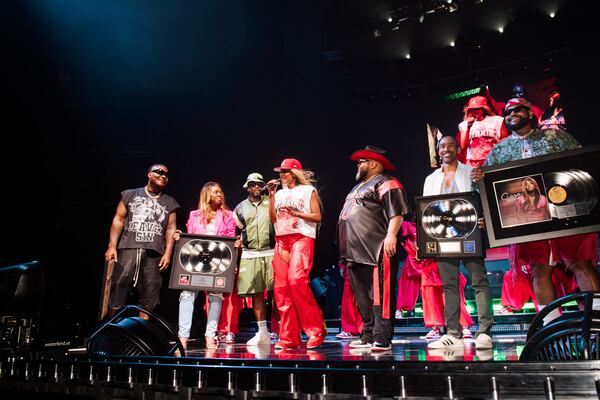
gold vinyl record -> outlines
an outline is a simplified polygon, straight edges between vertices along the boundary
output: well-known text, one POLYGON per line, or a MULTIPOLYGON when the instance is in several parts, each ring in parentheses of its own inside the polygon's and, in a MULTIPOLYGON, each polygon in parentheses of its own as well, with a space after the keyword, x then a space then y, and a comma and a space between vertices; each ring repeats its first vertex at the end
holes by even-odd
POLYGON ((457 238, 469 236, 477 226, 478 217, 477 212, 473 204, 466 200, 462 199, 447 199, 445 200, 439 200, 429 203, 423 210, 421 223, 424 230, 430 237, 438 239, 451 238, 457 238))
POLYGON ((184 269, 189 272, 214 274, 218 274, 226 270, 231 264, 233 259, 231 249, 222 241, 201 239, 188 241, 180 250, 180 262, 184 269))
POLYGON ((596 206, 600 192, 600 187, 594 178, 588 173, 582 170, 574 169, 569 170, 553 172, 544 175, 544 181, 547 191, 547 195, 550 205, 550 211, 553 216, 557 216, 556 207, 575 205, 580 205, 587 209, 585 213, 589 212, 596 206))

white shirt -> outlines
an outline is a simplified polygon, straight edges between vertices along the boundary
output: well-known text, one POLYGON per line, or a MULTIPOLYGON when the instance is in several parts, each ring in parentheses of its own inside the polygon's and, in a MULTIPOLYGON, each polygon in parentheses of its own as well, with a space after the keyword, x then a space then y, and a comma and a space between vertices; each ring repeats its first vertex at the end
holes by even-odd
MULTIPOLYGON (((444 177, 443 167, 440 167, 427 177, 424 184, 423 195, 426 196, 437 195, 442 194, 442 188, 444 177)), ((459 192, 467 192, 472 191, 472 183, 470 175, 473 168, 460 162, 458 162, 457 168, 455 174, 454 180, 459 192)))
POLYGON ((307 237, 316 238, 316 231, 317 223, 313 222, 308 222, 301 218, 293 217, 287 212, 281 209, 287 207, 303 213, 310 213, 310 199, 315 188, 310 185, 296 185, 293 189, 283 188, 275 193, 275 206, 277 214, 275 226, 274 225, 277 236, 299 233, 307 237))

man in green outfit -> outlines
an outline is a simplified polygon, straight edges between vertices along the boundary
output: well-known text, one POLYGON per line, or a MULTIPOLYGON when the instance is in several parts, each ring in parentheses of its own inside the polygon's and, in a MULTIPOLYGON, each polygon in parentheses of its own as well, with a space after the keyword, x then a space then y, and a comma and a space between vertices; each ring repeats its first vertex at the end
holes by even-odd
POLYGON ((267 328, 267 309, 265 299, 265 290, 272 293, 273 287, 273 269, 272 264, 274 252, 275 240, 274 229, 269 217, 269 196, 261 194, 266 185, 261 174, 257 173, 249 174, 243 187, 248 193, 248 198, 237 205, 234 210, 234 216, 238 228, 241 232, 243 247, 239 268, 238 281, 238 296, 252 296, 252 304, 258 327, 257 334, 246 343, 249 345, 270 345, 270 335, 267 328))

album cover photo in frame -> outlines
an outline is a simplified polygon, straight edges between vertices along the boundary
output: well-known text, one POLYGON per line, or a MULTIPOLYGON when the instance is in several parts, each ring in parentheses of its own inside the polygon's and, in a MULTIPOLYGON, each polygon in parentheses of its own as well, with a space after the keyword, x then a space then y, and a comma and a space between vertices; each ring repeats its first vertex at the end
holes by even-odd
POLYGON ((566 151, 483 168, 484 178, 479 182, 479 186, 489 242, 491 247, 541 240, 600 231, 600 208, 598 204, 600 193, 600 144, 574 150, 566 151))
POLYGON ((481 217, 481 208, 479 194, 475 191, 431 196, 419 196, 415 198, 417 214, 417 254, 419 258, 456 258, 483 257, 481 233, 477 220, 481 217))
POLYGON ((238 249, 234 247, 236 238, 206 235, 186 234, 181 234, 180 239, 176 242, 173 254, 169 288, 176 289, 231 293, 234 286, 235 273, 238 262, 238 249))

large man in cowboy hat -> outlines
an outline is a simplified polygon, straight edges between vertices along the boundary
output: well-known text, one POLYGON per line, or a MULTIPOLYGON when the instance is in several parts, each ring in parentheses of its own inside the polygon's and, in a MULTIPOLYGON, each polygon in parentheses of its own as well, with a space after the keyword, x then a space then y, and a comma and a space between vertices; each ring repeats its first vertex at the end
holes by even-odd
POLYGON ((351 341, 350 348, 366 348, 372 351, 385 351, 391 349, 395 300, 396 273, 398 264, 397 255, 397 236, 404 217, 410 210, 403 187, 400 182, 386 173, 395 169, 383 150, 373 146, 369 146, 353 153, 350 158, 357 162, 356 185, 347 196, 338 221, 338 243, 340 257, 348 268, 350 281, 364 325, 360 340, 351 341))
POLYGON ((457 140, 462 153, 459 157, 465 164, 474 167, 479 167, 483 164, 487 155, 494 145, 508 136, 508 131, 501 116, 496 116, 494 111, 490 107, 486 98, 482 96, 475 96, 470 98, 467 104, 464 108, 464 120, 458 125, 459 131, 457 135, 457 140))

